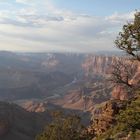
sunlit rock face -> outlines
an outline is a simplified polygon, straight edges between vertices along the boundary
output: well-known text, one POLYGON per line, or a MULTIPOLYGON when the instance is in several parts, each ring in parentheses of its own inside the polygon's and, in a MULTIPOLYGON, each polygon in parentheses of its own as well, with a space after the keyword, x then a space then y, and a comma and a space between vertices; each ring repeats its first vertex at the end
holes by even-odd
POLYGON ((135 85, 139 85, 140 83, 140 62, 135 63, 138 65, 137 70, 134 76, 133 77, 129 82, 130 84, 135 85))
POLYGON ((111 67, 115 62, 118 58, 118 57, 102 56, 89 56, 82 65, 83 68, 86 76, 87 76, 91 74, 99 74, 103 75, 106 74, 110 74, 112 69, 111 67))
MULTIPOLYGON (((112 91, 112 98, 114 99, 125 100, 133 97, 134 93, 133 94, 133 90, 130 90, 123 85, 118 85, 114 87, 112 91)), ((134 87, 134 88, 138 88, 140 85, 140 64, 137 60, 136 62, 134 62, 131 68, 133 69, 135 65, 136 67, 135 71, 134 73, 128 82, 130 82, 128 83, 134 87)), ((130 61, 127 61, 128 64, 130 61)))
MULTIPOLYGON (((83 70, 86 77, 91 77, 97 75, 101 75, 105 77, 111 76, 113 71, 115 67, 114 66, 121 64, 120 67, 121 71, 121 75, 125 80, 128 71, 126 71, 125 65, 129 68, 130 66, 130 75, 128 78, 128 83, 134 87, 138 87, 136 86, 140 85, 140 62, 131 60, 126 58, 126 57, 108 56, 102 56, 90 55, 92 56, 88 56, 82 65, 83 70), (132 70, 132 74, 131 72, 132 70)), ((133 93, 131 93, 131 91, 126 88, 124 84, 116 84, 113 89, 112 92, 112 98, 115 99, 125 100, 132 97, 133 93)), ((111 84, 113 84, 112 82, 111 84)))
POLYGON ((116 114, 118 114, 119 110, 123 109, 124 107, 125 109, 125 104, 122 103, 124 102, 119 101, 121 102, 115 102, 115 100, 111 100, 107 102, 102 106, 94 111, 94 115, 93 120, 91 124, 88 128, 88 133, 95 136, 98 136, 105 132, 113 125, 114 125, 116 120, 115 119, 116 114))
POLYGON ((119 86, 114 87, 113 91, 112 92, 112 98, 115 99, 123 100, 128 99, 129 96, 127 90, 126 91, 125 87, 119 85, 119 86))
POLYGON ((25 109, 30 112, 45 112, 47 104, 46 104, 42 102, 28 101, 24 101, 23 103, 19 103, 19 105, 20 105, 25 109))

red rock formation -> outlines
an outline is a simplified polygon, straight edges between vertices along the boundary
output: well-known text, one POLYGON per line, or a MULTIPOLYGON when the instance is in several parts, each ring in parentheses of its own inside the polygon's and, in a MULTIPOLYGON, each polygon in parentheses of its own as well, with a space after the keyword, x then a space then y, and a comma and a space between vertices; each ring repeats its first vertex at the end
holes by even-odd
POLYGON ((114 88, 112 92, 112 98, 115 99, 123 100, 128 99, 128 93, 126 89, 122 86, 119 85, 115 87, 114 88))
POLYGON ((140 84, 140 64, 138 63, 139 66, 138 67, 136 72, 134 76, 130 81, 129 83, 133 85, 137 85, 140 84))
POLYGON ((106 102, 106 104, 99 108, 99 112, 96 108, 96 113, 94 114, 93 121, 92 121, 90 126, 88 128, 88 133, 93 136, 93 137, 98 136, 104 133, 108 129, 116 123, 116 120, 115 115, 118 114, 119 110, 125 108, 126 104, 120 101, 120 102, 118 101, 117 103, 115 100, 111 100, 111 101, 106 102))
POLYGON ((21 105, 25 110, 26 110, 30 112, 45 112, 46 108, 47 108, 47 104, 45 103, 38 102, 32 101, 28 101, 24 103, 21 105))
POLYGON ((62 106, 64 108, 72 109, 77 110, 89 111, 91 108, 92 106, 93 108, 93 101, 91 97, 89 96, 90 97, 86 96, 83 96, 81 90, 73 90, 71 91, 65 96, 61 99, 56 100, 52 101, 54 104, 62 106))
MULTIPOLYGON (((134 95, 132 91, 127 89, 124 85, 118 85, 116 86, 115 86, 112 92, 112 98, 115 99, 125 100, 132 97, 134 95)), ((133 86, 133 88, 136 88, 140 86, 140 63, 136 61, 137 62, 134 62, 130 70, 134 68, 136 65, 136 67, 135 71, 133 75, 130 76, 133 78, 130 78, 129 83, 129 84, 133 86)), ((127 60, 126 63, 130 63, 130 60, 127 60)), ((123 73, 122 74, 123 76, 123 73)))
POLYGON ((84 70, 86 76, 89 76, 91 74, 101 74, 99 75, 106 74, 110 74, 111 72, 111 65, 115 63, 115 62, 118 58, 119 57, 100 56, 89 56, 82 65, 82 67, 84 70))

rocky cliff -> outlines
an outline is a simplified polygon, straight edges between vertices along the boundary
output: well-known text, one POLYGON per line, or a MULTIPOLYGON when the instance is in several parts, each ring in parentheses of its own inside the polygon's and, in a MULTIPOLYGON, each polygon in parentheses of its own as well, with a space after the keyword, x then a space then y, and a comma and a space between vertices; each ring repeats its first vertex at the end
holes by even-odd
POLYGON ((115 116, 115 115, 119 113, 119 110, 125 108, 125 103, 121 102, 117 102, 114 100, 112 100, 107 102, 102 106, 100 107, 95 109, 93 115, 94 113, 93 118, 93 120, 92 125, 88 128, 88 132, 94 136, 94 135, 96 136, 100 135, 105 132, 108 130, 106 129, 108 129, 116 123, 115 116))
POLYGON ((92 56, 88 56, 82 65, 82 67, 84 70, 86 76, 90 76, 95 74, 98 75, 98 74, 101 75, 110 74, 111 70, 112 63, 113 65, 118 58, 119 57, 114 56, 102 56, 90 55, 92 56))
POLYGON ((123 80, 126 81, 125 79, 127 79, 128 83, 130 86, 130 87, 123 83, 119 83, 119 82, 117 83, 112 91, 112 98, 122 100, 124 100, 132 98, 134 96, 134 92, 136 88, 137 90, 140 86, 140 63, 138 61, 134 61, 134 62, 130 60, 124 60, 125 64, 123 68, 121 70, 119 74, 121 75, 120 78, 121 76, 123 80))
POLYGON ((88 133, 93 139, 94 140, 110 139, 115 140, 139 140, 140 136, 140 111, 139 113, 140 105, 140 96, 139 91, 138 91, 135 97, 131 99, 126 101, 114 100, 110 100, 100 107, 95 109, 94 112, 93 120, 87 130, 88 133))
MULTIPOLYGON (((124 81, 128 80, 128 84, 132 85, 134 87, 138 85, 140 85, 140 66, 139 62, 130 60, 130 59, 125 57, 109 56, 100 56, 92 55, 88 56, 82 65, 82 67, 84 71, 85 76, 88 77, 93 78, 93 76, 97 80, 102 76, 106 79, 113 77, 112 72, 114 72, 120 76, 124 81), (119 71, 118 69, 119 67, 119 71)), ((112 97, 113 99, 117 99, 124 100, 132 97, 132 91, 129 89, 127 89, 125 84, 117 82, 117 83, 115 86, 113 81, 111 82, 110 80, 110 85, 113 85, 114 87, 112 91, 112 97)))

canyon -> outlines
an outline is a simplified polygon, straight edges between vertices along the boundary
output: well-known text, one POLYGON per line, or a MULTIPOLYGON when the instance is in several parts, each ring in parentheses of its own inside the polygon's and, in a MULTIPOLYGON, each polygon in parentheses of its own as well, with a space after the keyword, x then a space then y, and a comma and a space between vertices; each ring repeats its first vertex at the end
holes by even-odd
MULTIPOLYGON (((128 94, 124 87, 116 86, 109 80, 113 69, 113 66, 120 57, 119 56, 115 56, 95 54, 77 54, 67 53, 63 54, 59 53, 22 53, 4 52, 0 52, 0 136, 5 140, 9 140, 10 137, 12 137, 16 140, 19 136, 20 140, 25 139, 30 140, 34 139, 35 135, 40 132, 46 123, 51 121, 51 112, 60 111, 67 113, 77 113, 82 119, 83 125, 89 125, 90 119, 95 117, 96 113, 100 111, 96 109, 99 108, 111 99, 115 99, 124 100, 128 98, 128 94), (32 134, 32 135, 27 134, 28 129, 32 134), (25 129, 23 132, 22 128, 28 128, 27 131, 25 129), (24 122, 20 122, 23 118, 24 122), (33 130, 34 127, 38 129, 33 130)), ((139 67, 138 65, 136 72, 133 76, 129 82, 132 84, 135 84, 140 82, 138 78, 140 74, 139 67)), ((111 102, 110 106, 110 112, 113 105, 111 102)))

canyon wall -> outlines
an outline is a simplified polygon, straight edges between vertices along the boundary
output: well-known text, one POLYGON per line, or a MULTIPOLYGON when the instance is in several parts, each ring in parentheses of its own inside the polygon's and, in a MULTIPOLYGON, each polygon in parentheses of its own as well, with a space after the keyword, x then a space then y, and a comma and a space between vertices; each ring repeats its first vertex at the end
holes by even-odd
MULTIPOLYGON (((121 78, 128 78, 128 82, 130 85, 134 86, 134 87, 139 85, 140 81, 140 65, 138 61, 133 61, 124 57, 110 56, 102 56, 90 55, 92 56, 88 56, 82 65, 83 70, 86 77, 95 77, 102 76, 106 79, 110 77, 111 77, 112 73, 117 65, 118 65, 119 69, 121 69, 119 74, 123 77, 121 78), (119 67, 119 62, 120 64, 120 66, 119 67), (118 61, 122 61, 120 62, 118 61), (128 73, 128 77, 127 76, 128 73)), ((115 99, 125 100, 126 99, 131 98, 132 93, 131 93, 128 91, 123 83, 121 84, 119 84, 119 83, 115 85, 113 82, 109 81, 108 82, 114 87, 112 91, 112 98, 115 99)), ((115 70, 117 73, 118 71, 115 70)))
POLYGON ((106 74, 110 74, 111 70, 111 66, 115 63, 115 61, 119 58, 115 56, 100 56, 92 55, 87 57, 82 65, 82 67, 84 70, 86 76, 90 76, 92 73, 92 75, 95 74, 105 75, 106 74))

